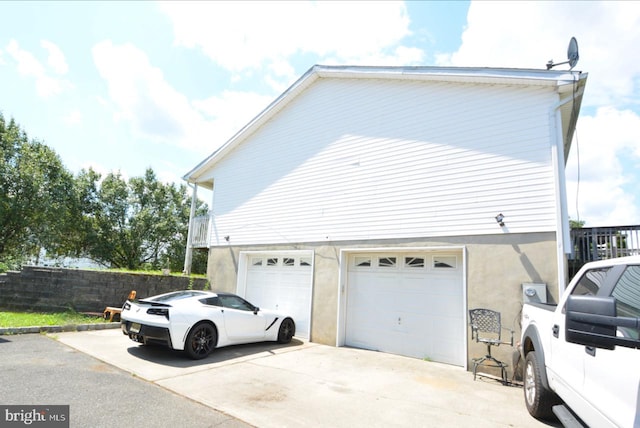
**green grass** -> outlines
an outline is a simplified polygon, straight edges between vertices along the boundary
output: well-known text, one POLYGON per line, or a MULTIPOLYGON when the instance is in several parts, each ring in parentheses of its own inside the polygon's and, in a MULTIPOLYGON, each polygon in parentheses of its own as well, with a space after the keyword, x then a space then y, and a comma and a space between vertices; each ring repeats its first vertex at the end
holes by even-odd
POLYGON ((70 311, 61 313, 11 312, 0 312, 0 327, 25 327, 42 326, 86 324, 93 323, 99 323, 106 322, 101 317, 89 316, 70 311))

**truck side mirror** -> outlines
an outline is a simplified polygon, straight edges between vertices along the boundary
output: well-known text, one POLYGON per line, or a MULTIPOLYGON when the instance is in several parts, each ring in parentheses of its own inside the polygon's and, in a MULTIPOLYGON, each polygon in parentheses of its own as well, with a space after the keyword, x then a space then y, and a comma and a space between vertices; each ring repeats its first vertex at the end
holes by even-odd
POLYGON ((640 318, 617 316, 616 301, 615 297, 577 296, 570 296, 567 298, 566 309, 565 337, 568 342, 593 347, 613 350, 617 345, 629 348, 640 348, 640 318))
POLYGON ((567 297, 566 308, 565 337, 568 342, 594 347, 608 349, 615 349, 615 343, 611 339, 616 337, 616 309, 615 298, 610 297, 582 296, 572 295, 567 297))

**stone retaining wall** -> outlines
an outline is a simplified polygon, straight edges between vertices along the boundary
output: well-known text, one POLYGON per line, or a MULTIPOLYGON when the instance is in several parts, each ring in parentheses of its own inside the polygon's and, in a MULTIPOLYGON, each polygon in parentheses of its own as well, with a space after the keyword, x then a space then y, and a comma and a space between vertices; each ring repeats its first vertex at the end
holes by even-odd
POLYGON ((137 290, 137 297, 146 297, 171 291, 191 288, 196 289, 204 289, 207 283, 207 279, 165 275, 152 275, 133 273, 121 273, 72 269, 26 266, 19 272, 9 272, 0 275, 0 310, 23 311, 37 311, 48 312, 72 309, 79 312, 102 312, 106 306, 121 307, 131 290, 137 290))

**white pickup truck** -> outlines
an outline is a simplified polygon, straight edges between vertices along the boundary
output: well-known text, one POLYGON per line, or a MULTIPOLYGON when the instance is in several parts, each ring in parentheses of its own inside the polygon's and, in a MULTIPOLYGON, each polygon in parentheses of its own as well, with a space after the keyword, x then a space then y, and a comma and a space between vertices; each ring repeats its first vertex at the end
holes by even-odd
POLYGON ((615 427, 640 427, 640 255, 587 263, 571 281, 557 305, 525 303, 522 312, 522 332, 520 350, 524 363, 524 398, 529 413, 536 418, 545 419, 554 412, 564 426, 615 427))

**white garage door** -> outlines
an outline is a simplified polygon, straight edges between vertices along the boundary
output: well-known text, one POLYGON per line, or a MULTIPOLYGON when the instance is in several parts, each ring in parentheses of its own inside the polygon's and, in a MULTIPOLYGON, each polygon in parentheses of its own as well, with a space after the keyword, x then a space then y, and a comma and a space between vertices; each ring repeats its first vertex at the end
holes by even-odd
POLYGON ((463 278, 460 254, 452 253, 443 254, 427 253, 383 253, 377 254, 354 254, 349 257, 347 296, 345 345, 374 350, 463 366, 466 358, 463 278))
POLYGON ((245 290, 245 298, 257 306, 284 312, 292 316, 296 324, 296 336, 309 339, 312 287, 312 253, 302 252, 289 254, 275 253, 253 254, 247 255, 247 268, 245 290))

